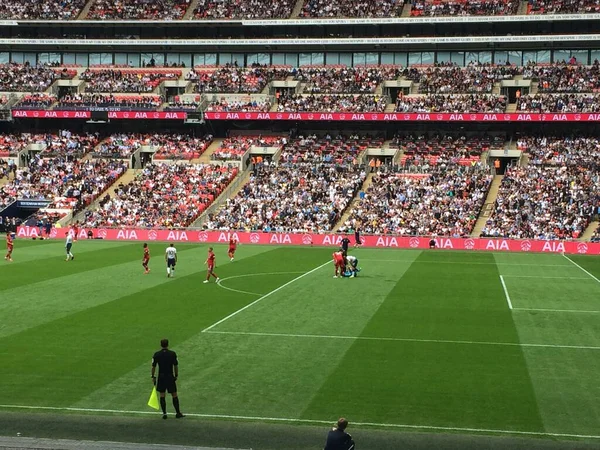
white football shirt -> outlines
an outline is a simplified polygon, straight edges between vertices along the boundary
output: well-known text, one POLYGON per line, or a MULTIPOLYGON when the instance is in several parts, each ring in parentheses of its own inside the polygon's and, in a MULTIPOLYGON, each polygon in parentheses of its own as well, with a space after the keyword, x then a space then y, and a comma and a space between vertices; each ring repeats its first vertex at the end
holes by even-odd
POLYGON ((166 250, 166 254, 168 259, 175 259, 177 251, 176 252, 176 248, 172 247, 168 247, 166 250))

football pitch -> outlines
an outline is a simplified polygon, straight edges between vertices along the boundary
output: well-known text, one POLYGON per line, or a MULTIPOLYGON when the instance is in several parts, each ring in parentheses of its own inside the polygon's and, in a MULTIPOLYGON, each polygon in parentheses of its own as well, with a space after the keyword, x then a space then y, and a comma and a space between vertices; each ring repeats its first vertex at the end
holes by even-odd
POLYGON ((600 257, 576 255, 406 250, 351 249, 363 271, 355 279, 333 279, 332 248, 239 246, 234 263, 228 260, 226 246, 215 246, 220 283, 204 284, 207 245, 177 244, 179 260, 175 278, 167 278, 164 260, 165 243, 150 243, 152 273, 143 275, 141 243, 82 241, 74 243, 75 261, 65 262, 63 241, 16 241, 13 263, 0 263, 0 375, 5 394, 0 410, 58 413, 129 415, 159 415, 145 405, 151 388, 150 359, 163 337, 168 337, 180 360, 179 392, 186 422, 195 418, 325 425, 347 416, 356 437, 362 428, 504 435, 600 442, 600 257))

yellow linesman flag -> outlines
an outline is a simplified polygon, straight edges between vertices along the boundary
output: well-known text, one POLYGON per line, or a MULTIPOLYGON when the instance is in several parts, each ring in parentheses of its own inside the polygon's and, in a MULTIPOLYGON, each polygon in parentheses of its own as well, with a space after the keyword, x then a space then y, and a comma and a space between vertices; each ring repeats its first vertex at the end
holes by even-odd
POLYGON ((157 410, 161 409, 160 408, 159 404, 158 393, 155 386, 153 386, 151 394, 147 404, 151 407, 157 410))

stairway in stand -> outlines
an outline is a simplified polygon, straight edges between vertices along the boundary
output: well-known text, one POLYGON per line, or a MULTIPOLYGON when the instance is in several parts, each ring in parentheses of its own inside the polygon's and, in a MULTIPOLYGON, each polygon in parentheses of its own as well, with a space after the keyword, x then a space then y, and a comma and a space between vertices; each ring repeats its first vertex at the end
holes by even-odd
POLYGON ((214 153, 220 146, 223 140, 224 139, 214 139, 207 149, 197 158, 191 160, 191 163, 196 164, 207 164, 211 162, 211 157, 214 153))
POLYGON ((580 235, 579 241, 589 241, 597 228, 600 224, 600 220, 595 220, 591 222, 590 222, 589 226, 585 229, 581 236, 580 235))
POLYGON ((496 199, 497 199, 498 193, 503 177, 503 175, 496 175, 493 180, 491 186, 474 228, 470 236, 479 237, 480 234, 490 216, 492 215, 496 199))
POLYGON ((337 232, 340 228, 350 217, 351 213, 354 208, 360 201, 360 192, 366 192, 368 188, 372 185, 375 173, 369 173, 364 181, 362 186, 359 190, 357 194, 350 203, 346 209, 344 213, 340 219, 335 225, 332 230, 332 232, 337 232))

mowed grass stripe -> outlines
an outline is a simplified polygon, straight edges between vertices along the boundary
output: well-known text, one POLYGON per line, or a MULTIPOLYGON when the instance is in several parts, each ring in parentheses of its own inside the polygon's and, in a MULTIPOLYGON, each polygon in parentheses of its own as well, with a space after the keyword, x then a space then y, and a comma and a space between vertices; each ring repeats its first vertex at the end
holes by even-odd
MULTIPOLYGON (((113 301, 125 296, 149 289, 169 281, 166 276, 162 254, 151 260, 150 266, 154 269, 149 275, 145 275, 139 259, 119 264, 111 264, 113 257, 106 265, 88 270, 85 274, 78 272, 5 290, 1 294, 12 301, 0 303, 0 315, 5 319, 0 324, 0 337, 4 337, 101 304, 113 301)), ((181 271, 176 269, 177 275, 186 275, 204 270, 203 263, 206 257, 206 249, 198 246, 181 246, 178 253, 181 263, 181 271)), ((67 273, 80 262, 77 259, 71 262, 61 264, 58 268, 67 273)), ((123 252, 124 258, 119 258, 120 262, 132 256, 130 247, 111 250, 115 252, 123 252)), ((140 255, 140 245, 135 248, 138 258, 140 255)), ((154 249, 157 254, 159 249, 157 244, 154 249)), ((105 255, 97 255, 93 256, 100 258, 105 255)))
MULTIPOLYGON (((334 417, 341 414, 360 422, 366 422, 529 431, 544 431, 521 347, 460 346, 456 344, 371 341, 357 340, 301 417, 334 417)), ((491 254, 424 252, 404 275, 363 332, 362 336, 413 337, 417 338, 509 342, 518 342, 517 333, 505 300, 497 271, 491 254), (446 258, 464 260, 465 264, 434 264, 438 261, 443 262, 446 258), (466 263, 471 260, 477 264, 470 266, 466 263), (419 264, 418 261, 427 261, 432 264, 419 264)))
MULTIPOLYGON (((143 351, 140 363, 128 373, 79 400, 75 405, 81 407, 108 407, 116 403, 121 408, 138 408, 147 401, 146 383, 149 379, 149 355, 156 350, 160 336, 168 336, 171 340, 172 348, 177 351, 180 359, 180 388, 186 411, 220 411, 224 413, 239 410, 241 404, 245 411, 283 413, 293 410, 296 400, 304 398, 306 393, 301 386, 311 383, 316 359, 328 359, 327 349, 336 347, 333 343, 324 346, 317 344, 300 349, 295 354, 293 345, 282 345, 274 341, 267 345, 260 345, 260 340, 234 338, 217 338, 201 330, 253 301, 254 297, 223 290, 213 283, 192 287, 193 292, 201 293, 201 298, 185 306, 177 304, 178 309, 186 314, 184 328, 196 332, 181 334, 180 317, 175 314, 162 317, 157 314, 156 333, 145 333, 155 337, 143 351), (290 389, 291 379, 294 383, 294 388, 290 389), (198 311, 186 312, 200 307, 198 311)), ((278 272, 289 268, 286 262, 294 261, 293 268, 306 272, 323 262, 324 249, 272 248, 266 253, 234 262, 218 268, 220 276, 224 278, 234 274, 278 272)), ((294 273, 248 278, 248 289, 269 292, 299 276, 294 273)), ((243 248, 238 251, 243 253, 247 250, 243 248)), ((288 288, 293 291, 293 284, 288 288)))
MULTIPOLYGON (((34 261, 41 261, 45 259, 53 260, 59 258, 66 259, 65 240, 24 241, 16 239, 13 254, 13 261, 5 264, 0 264, 0 272, 15 265, 28 264, 34 261)), ((75 241, 73 249, 77 254, 80 254, 103 249, 116 248, 131 244, 131 242, 98 240, 75 241)), ((0 240, 0 241, 4 246, 4 240, 0 240)))
MULTIPOLYGON (((553 433, 596 434, 600 420, 600 386, 597 381, 597 375, 600 370, 600 354, 576 349, 558 349, 551 351, 542 351, 526 348, 523 350, 542 419, 546 430, 553 433)), ((600 322, 595 314, 548 312, 521 312, 513 316, 521 340, 525 342, 538 342, 573 345, 600 346, 600 322)), ((512 283, 512 291, 520 304, 535 305, 552 309, 574 309, 586 306, 600 311, 600 285, 590 276, 582 280, 531 278, 526 286, 512 283)), ((591 273, 600 272, 600 258, 572 254, 571 258, 591 273)), ((553 255, 554 260, 570 264, 564 271, 569 274, 587 275, 583 271, 560 255, 553 255)), ((543 276, 549 273, 556 275, 553 269, 546 267, 546 271, 533 267, 522 271, 523 275, 543 276)), ((529 255, 531 262, 542 262, 542 255, 529 255)))
MULTIPOLYGON (((155 274, 165 282, 133 293, 1 339, 0 346, 11 350, 2 355, 3 364, 0 373, 6 388, 11 389, 18 403, 45 406, 69 406, 142 365, 148 370, 143 379, 135 379, 139 389, 144 391, 149 377, 149 362, 162 337, 168 336, 175 345, 190 338, 220 316, 216 305, 231 298, 226 294, 217 299, 213 296, 215 284, 203 286, 204 267, 200 262, 206 255, 204 247, 182 253, 176 279, 166 279, 166 272, 155 274)), ((266 247, 251 247, 245 253, 259 262, 269 257, 260 255, 271 250, 266 247)), ((107 401, 117 407, 123 407, 121 387, 111 391, 107 401)), ((139 273, 138 277, 150 281, 152 275, 139 273)), ((225 273, 232 264, 228 263, 219 268, 225 273)), ((131 282, 126 278, 121 278, 123 283, 131 282)))
MULTIPOLYGON (((57 253, 55 257, 38 259, 30 261, 26 264, 16 264, 8 263, 0 272, 0 291, 11 289, 43 281, 65 276, 79 274, 84 281, 90 278, 82 273, 109 266, 116 265, 135 260, 141 261, 142 251, 141 243, 123 243, 118 247, 111 246, 107 248, 103 242, 92 242, 75 243, 72 251, 76 258, 72 261, 65 261, 65 248, 57 248, 57 253)), ((157 252, 159 247, 153 247, 157 252)), ((47 246, 40 247, 45 250, 47 246)), ((165 251, 163 247, 161 254, 165 251)))

